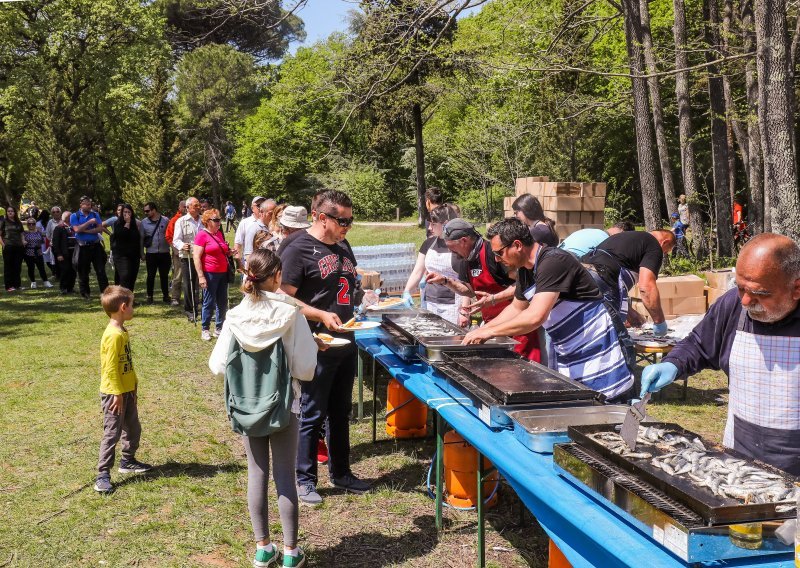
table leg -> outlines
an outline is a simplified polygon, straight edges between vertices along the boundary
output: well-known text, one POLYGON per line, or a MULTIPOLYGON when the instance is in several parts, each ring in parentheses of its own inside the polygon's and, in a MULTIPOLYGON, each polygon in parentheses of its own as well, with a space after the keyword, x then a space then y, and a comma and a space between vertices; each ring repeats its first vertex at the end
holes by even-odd
POLYGON ((438 412, 435 411, 436 435, 436 492, 435 519, 435 523, 437 531, 441 531, 443 527, 442 516, 443 486, 443 446, 444 422, 438 412))
POLYGON ((358 403, 357 418, 359 421, 363 420, 363 373, 364 369, 363 360, 363 352, 359 350, 357 358, 357 370, 358 392, 358 403))
POLYGON ((372 359, 371 376, 371 386, 373 394, 372 415, 372 442, 375 443, 376 441, 376 429, 378 405, 378 401, 376 383, 376 364, 374 358, 372 359))
POLYGON ((476 507, 477 511, 478 533, 478 564, 479 568, 485 568, 485 544, 484 509, 483 488, 484 478, 483 457, 480 452, 477 452, 478 456, 477 479, 477 500, 476 507))

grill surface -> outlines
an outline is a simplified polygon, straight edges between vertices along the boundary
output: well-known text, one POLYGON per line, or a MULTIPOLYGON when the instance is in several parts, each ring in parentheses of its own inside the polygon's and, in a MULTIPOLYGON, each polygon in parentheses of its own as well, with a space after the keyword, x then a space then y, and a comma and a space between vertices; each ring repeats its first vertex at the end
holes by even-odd
MULTIPOLYGON (((670 475, 650 463, 650 459, 630 459, 615 453, 589 436, 598 432, 615 432, 615 425, 588 425, 586 426, 570 426, 568 432, 571 439, 584 448, 603 457, 644 482, 681 503, 699 515, 710 524, 727 524, 739 522, 758 521, 792 518, 797 513, 793 510, 781 513, 776 511, 775 503, 751 504, 744 504, 737 500, 718 496, 705 487, 699 487, 686 477, 670 475)), ((763 469, 781 475, 789 483, 796 481, 791 476, 766 464, 749 459, 729 449, 723 451, 715 450, 713 443, 703 440, 709 455, 721 458, 730 458, 743 459, 763 469)), ((700 437, 676 424, 668 423, 651 423, 650 425, 692 439, 700 437)), ((655 456, 668 453, 652 445, 638 444, 637 451, 644 451, 655 456)))
POLYGON ((485 350, 479 353, 468 348, 444 352, 443 357, 448 367, 440 370, 470 390, 478 390, 486 393, 498 404, 518 404, 565 400, 586 400, 596 398, 601 395, 582 384, 539 364, 525 360, 513 351, 505 349, 485 350))

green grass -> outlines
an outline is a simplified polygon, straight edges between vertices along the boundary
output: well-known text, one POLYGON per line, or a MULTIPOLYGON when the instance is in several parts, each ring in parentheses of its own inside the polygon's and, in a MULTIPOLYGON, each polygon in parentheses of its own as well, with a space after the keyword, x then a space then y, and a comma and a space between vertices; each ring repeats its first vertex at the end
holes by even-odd
MULTIPOLYGON (((107 321, 96 298, 90 302, 41 289, 0 296, 0 504, 3 510, 0 533, 0 566, 249 566, 253 545, 246 504, 246 462, 240 440, 231 431, 224 413, 221 381, 211 377, 206 364, 212 345, 199 341, 199 329, 187 323, 178 310, 158 304, 137 306, 130 328, 134 362, 140 381, 140 416, 144 428, 139 458, 158 467, 150 476, 111 476, 118 489, 110 497, 99 496, 92 490, 102 425, 98 395, 98 343, 107 321)), ((327 468, 320 467, 321 491, 327 502, 317 510, 300 509, 300 542, 308 552, 311 566, 393 567, 442 566, 473 566, 477 539, 474 513, 446 511, 447 529, 439 536, 434 529, 433 502, 425 495, 424 480, 434 447, 430 440, 370 442, 371 426, 367 420, 353 423, 351 430, 353 470, 376 485, 376 492, 365 496, 345 495, 327 485, 327 468)), ((509 487, 504 485, 499 505, 488 513, 487 560, 493 567, 546 566, 546 537, 530 516, 519 526, 519 501, 509 487)), ((704 373, 691 380, 688 402, 677 399, 681 386, 673 386, 648 409, 655 417, 676 422, 719 441, 724 420, 724 408, 714 404, 714 397, 727 389, 721 373, 704 373)), ((418 240, 423 231, 391 228, 391 243, 418 240)), ((272 539, 281 540, 273 486, 270 490, 272 539)), ((365 243, 374 227, 355 226, 351 233, 354 245, 365 243)), ((382 409, 385 401, 386 381, 381 379, 378 397, 382 409)), ((365 387, 366 413, 370 410, 371 391, 365 387)), ((143 296, 143 269, 137 291, 143 296)), ((379 438, 386 438, 379 421, 379 438)))
POLYGON ((363 225, 355 224, 348 233, 347 237, 352 247, 353 246, 373 245, 414 242, 418 247, 425 239, 425 231, 415 226, 409 227, 400 227, 388 225, 363 225))

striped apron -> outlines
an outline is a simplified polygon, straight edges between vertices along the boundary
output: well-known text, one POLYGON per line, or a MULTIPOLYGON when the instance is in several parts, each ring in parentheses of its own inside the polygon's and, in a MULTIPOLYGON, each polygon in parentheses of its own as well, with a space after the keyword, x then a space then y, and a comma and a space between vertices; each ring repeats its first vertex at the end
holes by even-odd
MULTIPOLYGON (((627 319, 630 301, 629 296, 629 290, 638 283, 639 277, 639 273, 621 266, 617 282, 617 291, 609 290, 605 284, 601 285, 596 276, 600 272, 595 265, 595 272, 592 274, 606 298, 616 310, 623 322, 627 319)), ((613 259, 619 264, 619 261, 609 253, 603 249, 591 248, 590 254, 598 252, 602 253, 613 259)))
POLYGON ((723 441, 724 445, 751 457, 773 465, 794 475, 800 475, 800 337, 780 337, 754 334, 743 331, 746 318, 746 309, 742 308, 729 360, 729 401, 728 416, 723 441))
MULTIPOLYGON (((452 267, 452 252, 439 252, 435 251, 432 245, 428 250, 425 257, 425 267, 427 272, 435 272, 452 280, 459 281, 459 276, 452 267)), ((429 301, 426 297, 426 309, 457 325, 459 318, 459 311, 463 297, 454 293, 454 299, 450 302, 441 303, 429 301)), ((426 286, 426 295, 430 287, 442 285, 428 283, 426 286)))
MULTIPOLYGON (((634 383, 634 378, 626 362, 613 321, 602 300, 582 301, 558 300, 543 325, 550 338, 548 354, 548 366, 560 373, 583 383, 590 388, 602 393, 608 398, 613 398, 631 389, 634 383)), ((523 293, 525 297, 530 302, 535 294, 535 284, 523 293)))

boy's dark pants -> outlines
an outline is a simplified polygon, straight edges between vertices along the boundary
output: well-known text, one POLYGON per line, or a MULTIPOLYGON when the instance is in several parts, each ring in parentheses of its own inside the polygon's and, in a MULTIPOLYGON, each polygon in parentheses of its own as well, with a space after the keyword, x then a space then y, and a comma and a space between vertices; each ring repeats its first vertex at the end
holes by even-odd
POLYGON ((123 394, 123 409, 121 413, 115 416, 109 409, 114 395, 101 394, 101 404, 103 412, 103 435, 100 447, 98 469, 98 473, 109 473, 114 464, 115 458, 115 450, 117 442, 122 438, 122 460, 128 460, 133 459, 139 446, 141 431, 141 426, 138 416, 137 399, 135 390, 123 394))

